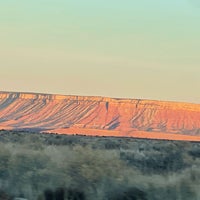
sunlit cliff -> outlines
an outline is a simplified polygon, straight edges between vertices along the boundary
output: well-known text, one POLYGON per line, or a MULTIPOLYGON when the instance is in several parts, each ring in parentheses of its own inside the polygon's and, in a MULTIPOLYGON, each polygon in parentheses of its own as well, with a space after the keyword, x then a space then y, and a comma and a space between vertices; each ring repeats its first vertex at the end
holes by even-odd
POLYGON ((146 138, 165 139, 197 140, 200 141, 200 104, 181 103, 171 102, 157 101, 134 99, 121 99, 98 97, 72 96, 42 94, 28 93, 6 92, 0 92, 0 129, 4 129, 37 130, 47 132, 52 132, 68 134, 98 135, 101 136, 125 136, 146 138))

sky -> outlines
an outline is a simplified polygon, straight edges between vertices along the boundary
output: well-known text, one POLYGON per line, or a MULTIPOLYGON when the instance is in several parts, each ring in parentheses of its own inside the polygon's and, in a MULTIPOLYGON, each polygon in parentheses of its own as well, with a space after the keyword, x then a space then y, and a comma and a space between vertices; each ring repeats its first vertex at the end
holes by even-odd
POLYGON ((49 93, 72 95, 100 96, 178 101, 200 103, 200 4, 198 0, 170 0, 166 1, 156 0, 143 0, 139 1, 127 0, 44 0, 0 0, 0 91, 15 91, 49 93))

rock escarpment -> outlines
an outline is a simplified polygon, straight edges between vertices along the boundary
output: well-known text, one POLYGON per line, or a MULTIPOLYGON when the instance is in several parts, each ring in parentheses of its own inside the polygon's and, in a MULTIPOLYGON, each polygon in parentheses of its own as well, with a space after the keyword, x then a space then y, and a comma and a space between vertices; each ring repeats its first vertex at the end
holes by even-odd
POLYGON ((200 137, 200 104, 181 103, 133 99, 120 99, 100 97, 71 96, 29 93, 6 92, 0 92, 0 129, 20 129, 37 130, 49 132, 84 134, 94 134, 102 136, 108 135, 113 136, 134 136, 139 137, 138 133, 147 137, 153 135, 157 135, 168 134, 168 136, 173 135, 191 136, 200 137))

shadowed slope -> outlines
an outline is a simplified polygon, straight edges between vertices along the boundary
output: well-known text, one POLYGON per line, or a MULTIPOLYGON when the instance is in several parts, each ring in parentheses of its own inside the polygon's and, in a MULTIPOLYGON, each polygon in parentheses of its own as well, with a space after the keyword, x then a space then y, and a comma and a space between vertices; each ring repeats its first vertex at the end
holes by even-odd
POLYGON ((129 99, 119 99, 99 97, 69 96, 59 95, 39 94, 8 92, 0 92, 0 129, 32 129, 44 131, 63 133, 84 134, 106 136, 106 135, 115 136, 131 136, 153 138, 158 135, 160 139, 178 139, 179 136, 180 140, 183 134, 193 138, 188 140, 200 140, 200 117, 200 104, 195 104, 157 101, 129 99), (167 138, 163 135, 164 134, 168 134, 167 138))

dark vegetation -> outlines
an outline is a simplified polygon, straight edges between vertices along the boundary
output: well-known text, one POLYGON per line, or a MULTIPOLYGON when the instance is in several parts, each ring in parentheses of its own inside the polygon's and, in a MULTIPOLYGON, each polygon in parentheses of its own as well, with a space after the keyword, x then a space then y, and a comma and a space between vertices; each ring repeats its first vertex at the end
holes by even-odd
POLYGON ((171 141, 151 140, 128 138, 96 137, 80 136, 72 136, 53 134, 45 134, 28 132, 0 131, 0 200, 11 200, 18 197, 30 200, 162 200, 200 200, 200 143, 171 141))

